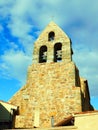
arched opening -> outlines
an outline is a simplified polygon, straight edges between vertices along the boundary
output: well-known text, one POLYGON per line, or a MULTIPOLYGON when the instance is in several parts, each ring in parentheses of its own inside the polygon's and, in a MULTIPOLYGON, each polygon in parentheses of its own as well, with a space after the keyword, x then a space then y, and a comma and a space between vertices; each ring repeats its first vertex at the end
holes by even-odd
POLYGON ((52 30, 48 35, 48 41, 53 41, 55 36, 55 34, 52 30))
POLYGON ((41 46, 39 52, 39 63, 47 62, 47 46, 43 45, 45 46, 41 46))
POLYGON ((54 46, 54 62, 58 62, 62 61, 62 44, 60 43, 56 43, 54 46))

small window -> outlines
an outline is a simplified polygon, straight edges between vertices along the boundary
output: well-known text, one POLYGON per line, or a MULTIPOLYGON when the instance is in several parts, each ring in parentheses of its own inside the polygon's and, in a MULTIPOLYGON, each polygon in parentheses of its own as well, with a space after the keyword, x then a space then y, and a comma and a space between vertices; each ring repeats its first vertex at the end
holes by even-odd
POLYGON ((41 46, 39 52, 39 63, 47 62, 47 46, 41 46))
POLYGON ((54 62, 61 62, 62 60, 62 44, 60 43, 56 43, 54 46, 54 62))
POLYGON ((54 32, 50 32, 48 36, 48 41, 53 41, 55 36, 55 33, 54 32))

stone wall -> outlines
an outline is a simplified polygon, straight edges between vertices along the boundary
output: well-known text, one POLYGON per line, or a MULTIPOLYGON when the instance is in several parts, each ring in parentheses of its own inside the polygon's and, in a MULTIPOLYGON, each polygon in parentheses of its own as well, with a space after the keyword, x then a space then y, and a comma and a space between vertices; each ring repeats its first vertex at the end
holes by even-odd
POLYGON ((62 62, 65 61, 63 62, 67 62, 66 63, 71 61, 72 59, 72 51, 70 38, 64 33, 62 29, 57 26, 54 22, 50 22, 50 24, 46 27, 44 31, 42 31, 42 32, 34 44, 33 60, 33 63, 38 63, 39 61, 39 53, 40 47, 44 45, 47 46, 47 62, 53 62, 54 60, 54 46, 55 44, 60 42, 62 45, 62 62), (50 41, 48 41, 48 36, 49 32, 51 32, 52 30, 55 34, 54 40, 50 41))
POLYGON ((16 117, 16 127, 28 128, 32 128, 34 125, 35 124, 40 126, 41 127, 47 127, 51 126, 51 117, 54 116, 54 122, 56 123, 63 119, 66 115, 71 114, 75 112, 80 112, 82 108, 81 107, 81 100, 80 87, 76 86, 75 77, 75 66, 73 62, 69 63, 59 62, 61 63, 49 63, 33 64, 33 65, 29 67, 27 84, 10 100, 11 103, 16 105, 19 106, 19 116, 16 117), (37 116, 38 120, 37 118, 36 120, 35 114, 38 113, 37 116), (37 123, 36 122, 36 121, 37 119, 37 123))
POLYGON ((90 95, 89 91, 88 82, 86 79, 82 78, 80 78, 81 87, 81 91, 82 105, 82 111, 94 110, 93 106, 90 104, 90 95))

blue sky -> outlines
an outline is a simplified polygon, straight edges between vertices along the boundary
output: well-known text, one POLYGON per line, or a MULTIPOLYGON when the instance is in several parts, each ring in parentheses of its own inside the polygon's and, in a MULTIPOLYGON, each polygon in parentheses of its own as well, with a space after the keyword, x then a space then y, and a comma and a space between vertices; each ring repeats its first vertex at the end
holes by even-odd
POLYGON ((87 79, 88 80, 91 97, 91 102, 94 107, 98 110, 98 4, 97 0, 48 0, 0 0, 0 100, 8 101, 13 95, 16 92, 26 83, 26 77, 27 69, 30 64, 32 64, 32 60, 33 46, 34 42, 37 38, 40 33, 46 26, 51 20, 53 16, 54 22, 58 24, 71 39, 72 41, 72 45, 74 53, 73 58, 74 61, 79 69, 81 77, 83 77, 87 79))

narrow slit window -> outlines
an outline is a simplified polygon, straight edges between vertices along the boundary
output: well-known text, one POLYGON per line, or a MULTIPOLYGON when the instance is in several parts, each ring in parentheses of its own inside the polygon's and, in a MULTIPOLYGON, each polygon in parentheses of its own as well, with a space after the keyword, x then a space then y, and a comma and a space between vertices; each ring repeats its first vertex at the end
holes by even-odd
POLYGON ((55 33, 54 32, 50 32, 48 35, 48 41, 53 41, 55 36, 55 33))
POLYGON ((47 46, 41 46, 39 52, 39 63, 47 62, 47 46))
POLYGON ((56 43, 54 46, 54 62, 61 62, 62 60, 62 44, 60 43, 56 43))

